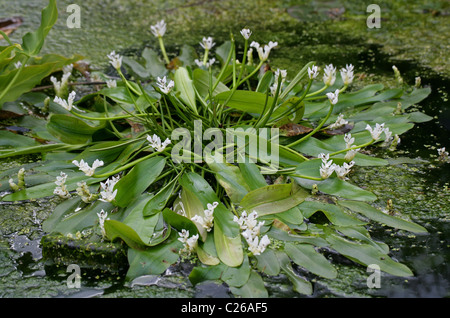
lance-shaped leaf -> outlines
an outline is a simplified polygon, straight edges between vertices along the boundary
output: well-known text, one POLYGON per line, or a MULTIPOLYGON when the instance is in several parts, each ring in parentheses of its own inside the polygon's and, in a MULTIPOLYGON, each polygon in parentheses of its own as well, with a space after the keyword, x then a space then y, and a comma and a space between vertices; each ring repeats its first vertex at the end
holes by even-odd
POLYGON ((367 244, 361 244, 349 241, 336 235, 331 234, 326 237, 326 240, 331 244, 331 248, 335 250, 339 253, 356 262, 363 265, 368 266, 372 264, 378 265, 382 271, 393 275, 402 277, 413 276, 412 271, 406 266, 391 259, 388 255, 383 253, 377 248, 367 244))
POLYGON ((105 127, 105 123, 97 124, 98 125, 89 124, 82 120, 73 116, 66 115, 62 114, 52 114, 49 119, 47 126, 48 131, 54 136, 63 142, 69 144, 84 144, 92 140, 92 135, 99 130, 105 127))
POLYGON ((180 93, 180 99, 193 110, 196 110, 196 96, 193 82, 189 75, 187 69, 183 67, 179 67, 176 71, 174 77, 175 86, 175 90, 180 93))
POLYGON ((340 206, 316 201, 306 201, 302 203, 297 207, 302 211, 304 218, 309 218, 315 213, 319 211, 323 212, 331 223, 335 225, 342 226, 354 226, 363 225, 367 223, 362 221, 346 213, 340 206))
POLYGON ((129 268, 126 276, 127 280, 131 280, 139 276, 146 275, 160 275, 171 265, 177 261, 179 257, 178 251, 183 244, 177 240, 178 236, 176 232, 172 231, 169 237, 161 244, 142 250, 128 249, 128 256, 129 268))
POLYGON ((224 264, 233 267, 239 266, 243 260, 243 251, 239 225, 233 221, 233 214, 221 203, 216 194, 206 180, 196 173, 189 172, 183 175, 183 176, 180 180, 180 184, 183 188, 183 192, 187 190, 191 193, 191 196, 197 198, 203 205, 203 209, 206 209, 208 203, 218 202, 219 204, 214 211, 214 240, 218 257, 224 264))
POLYGON ((411 221, 406 220, 395 216, 392 216, 383 212, 364 202, 354 201, 339 201, 339 205, 343 206, 353 211, 361 214, 370 219, 389 226, 391 227, 400 229, 416 233, 426 233, 427 231, 425 228, 411 221))
POLYGON ((311 283, 305 279, 297 275, 294 271, 291 265, 291 261, 289 257, 285 253, 280 251, 275 251, 280 264, 281 269, 286 275, 291 282, 292 282, 294 291, 303 294, 307 295, 311 295, 313 291, 311 283))
POLYGON ((230 199, 235 203, 239 203, 242 199, 248 192, 250 189, 247 184, 239 168, 231 164, 224 162, 221 163, 216 160, 208 160, 208 165, 211 170, 215 172, 215 176, 219 183, 225 190, 230 199))
POLYGON ((301 188, 296 187, 292 187, 292 184, 275 184, 256 189, 248 193, 242 200, 240 204, 245 211, 256 211, 259 216, 283 212, 292 208, 304 201, 309 194, 301 188))
POLYGON ((56 0, 50 0, 48 6, 42 10, 41 17, 41 23, 39 27, 36 31, 32 32, 28 32, 22 39, 23 41, 22 46, 25 52, 26 52, 30 55, 35 55, 39 53, 44 43, 45 38, 50 30, 56 22, 58 15, 56 3, 56 0))
POLYGON ((252 270, 250 274, 249 278, 246 282, 246 284, 240 287, 236 287, 232 286, 230 287, 230 291, 235 295, 245 298, 266 298, 269 296, 264 284, 264 282, 262 278, 257 272, 252 270))
POLYGON ((284 250, 291 259, 298 265, 303 267, 309 271, 319 276, 331 279, 336 278, 337 274, 336 270, 326 258, 321 254, 316 251, 312 245, 306 244, 299 244, 287 243, 284 250))
POLYGON ((148 202, 143 210, 143 215, 146 216, 152 215, 157 213, 163 210, 169 199, 173 194, 174 188, 176 184, 176 182, 172 182, 168 184, 162 189, 153 197, 148 202))
POLYGON ((137 164, 131 169, 129 173, 118 181, 114 188, 118 191, 115 200, 118 206, 123 207, 127 206, 132 201, 135 199, 145 191, 161 173, 165 165, 165 158, 159 156, 155 157, 152 157, 137 164))

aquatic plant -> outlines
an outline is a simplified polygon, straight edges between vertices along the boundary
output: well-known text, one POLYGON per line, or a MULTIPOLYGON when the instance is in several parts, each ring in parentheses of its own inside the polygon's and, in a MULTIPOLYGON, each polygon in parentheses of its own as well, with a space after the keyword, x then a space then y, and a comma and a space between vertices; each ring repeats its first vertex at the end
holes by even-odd
MULTIPOLYGON (((424 113, 408 113, 408 107, 421 101, 430 93, 429 89, 417 87, 386 88, 381 84, 372 84, 353 91, 354 65, 343 66, 340 71, 331 63, 322 69, 312 61, 289 79, 289 70, 272 70, 269 63, 270 53, 279 46, 275 41, 262 45, 251 40, 252 31, 248 28, 242 29, 238 38, 231 34, 230 40, 218 46, 212 37, 204 37, 199 45, 203 50, 203 59, 199 61, 195 48, 185 46, 178 56, 170 60, 163 45, 167 25, 161 20, 150 28, 158 40, 162 57, 154 50, 147 48, 142 52, 142 60, 133 60, 112 51, 107 57, 117 76, 115 82, 78 99, 75 90, 66 96, 59 93, 67 80, 72 60, 64 59, 57 71, 63 70, 64 81, 56 82, 54 96, 42 96, 45 103, 32 105, 31 109, 42 116, 20 124, 29 130, 27 135, 3 134, 0 158, 39 153, 43 158, 27 170, 20 170, 18 186, 10 175, 0 189, 9 192, 2 197, 2 201, 21 201, 56 195, 61 196, 61 203, 43 223, 43 230, 93 242, 121 241, 127 250, 129 281, 144 274, 162 274, 170 266, 180 261, 189 261, 196 265, 188 277, 193 284, 208 280, 220 280, 227 284, 233 294, 248 297, 267 297, 263 276, 286 274, 297 293, 312 294, 312 283, 293 269, 297 266, 315 275, 331 279, 337 278, 337 271, 326 255, 338 253, 363 266, 376 265, 386 273, 399 276, 414 275, 408 267, 392 259, 387 245, 372 239, 366 227, 372 221, 415 233, 425 233, 426 229, 408 219, 388 214, 370 205, 377 196, 351 182, 353 171, 357 166, 387 166, 389 161, 372 156, 369 150, 376 147, 393 150, 400 140, 400 136, 419 122, 430 119, 424 113), (237 46, 243 47, 242 56, 238 56, 237 46)), ((17 57, 37 52, 54 20, 57 5, 52 0, 44 11, 40 32, 34 33, 35 48, 25 52, 12 43, 0 53, 3 76, 12 72, 17 57)), ((30 81, 27 86, 4 100, 14 89, 14 81, 2 95, 0 102, 18 99, 38 83, 30 81)), ((17 80, 28 79, 17 71, 12 76, 17 80)), ((56 69, 52 70, 42 78, 50 76, 56 69)))

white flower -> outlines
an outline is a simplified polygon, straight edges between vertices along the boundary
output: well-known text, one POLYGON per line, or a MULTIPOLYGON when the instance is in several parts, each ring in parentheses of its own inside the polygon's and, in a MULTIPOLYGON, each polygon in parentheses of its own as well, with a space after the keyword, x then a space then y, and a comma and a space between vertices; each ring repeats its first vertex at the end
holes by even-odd
POLYGON ((57 176, 56 179, 55 184, 59 186, 61 186, 65 184, 66 180, 68 175, 65 173, 64 172, 60 172, 60 176, 57 176))
POLYGON ((104 191, 100 191, 100 194, 102 198, 100 200, 104 202, 112 202, 117 194, 117 189, 114 190, 114 187, 119 180, 121 178, 117 177, 112 177, 111 179, 107 179, 104 183, 100 182, 101 189, 104 191))
POLYGON ((191 220, 198 223, 203 227, 209 232, 212 229, 213 225, 213 220, 214 218, 213 213, 215 209, 218 205, 218 202, 213 202, 213 204, 208 203, 207 205, 207 209, 203 211, 205 215, 204 217, 197 215, 191 218, 191 220))
POLYGON ((108 213, 106 212, 102 209, 100 213, 97 213, 98 218, 99 220, 99 224, 103 238, 107 237, 106 236, 106 232, 104 226, 104 224, 105 220, 109 220, 109 218, 107 218, 108 213))
POLYGON ((62 66, 64 67, 62 69, 64 74, 68 73, 72 73, 73 69, 73 64, 69 64, 69 65, 62 66))
POLYGON ((347 161, 349 161, 353 160, 356 155, 356 153, 361 149, 359 148, 355 149, 352 149, 347 151, 345 157, 343 158, 347 161))
POLYGON ((287 72, 286 70, 282 70, 278 69, 273 73, 275 74, 274 79, 274 84, 270 87, 272 95, 275 95, 276 91, 278 87, 279 76, 281 75, 282 81, 281 79, 281 84, 286 81, 287 72))
POLYGON ((447 152, 445 147, 444 147, 437 149, 438 155, 439 155, 438 160, 441 161, 445 162, 448 161, 449 155, 449 153, 447 152))
POLYGON ((384 123, 380 124, 376 123, 375 128, 372 129, 372 128, 368 123, 365 129, 369 131, 371 135, 373 140, 377 140, 381 137, 380 136, 384 131, 385 130, 384 125, 385 125, 384 123))
POLYGON ((111 53, 107 55, 107 56, 110 61, 110 63, 115 69, 119 70, 122 64, 122 59, 123 57, 118 54, 115 53, 115 51, 112 51, 111 53))
POLYGON ((164 20, 162 20, 156 23, 156 24, 151 26, 151 31, 155 37, 163 37, 166 31, 166 24, 164 20))
MULTIPOLYGON (((70 196, 70 194, 67 189, 65 183, 67 178, 67 174, 63 173, 65 172, 60 172, 60 176, 57 176, 56 179, 55 183, 57 186, 54 190, 54 192, 53 193, 63 198, 69 198, 70 196)), ((10 183, 11 185, 11 181, 10 179, 10 183)))
POLYGON ((355 140, 355 138, 351 136, 351 133, 349 133, 344 135, 344 140, 346 143, 346 148, 351 148, 355 140))
POLYGON ((258 255, 262 253, 270 242, 266 234, 259 242, 260 229, 265 222, 258 222, 257 219, 258 216, 256 211, 254 211, 248 215, 246 211, 241 212, 241 217, 234 216, 233 220, 239 224, 241 230, 242 230, 241 234, 247 242, 249 246, 249 251, 255 255, 258 255))
POLYGON ((68 79, 70 78, 71 74, 70 72, 64 72, 62 76, 61 81, 59 81, 53 76, 50 77, 50 81, 52 82, 57 96, 58 96, 62 95, 63 91, 67 86, 68 84, 68 79))
POLYGON ((318 67, 314 65, 314 66, 311 67, 313 68, 308 68, 308 75, 310 79, 315 79, 318 75, 318 67))
POLYGON ((329 154, 326 154, 322 153, 317 156, 322 160, 322 164, 319 170, 321 175, 322 179, 326 179, 331 176, 331 175, 334 171, 336 167, 336 164, 333 163, 333 160, 329 160, 329 154))
POLYGON ((344 166, 335 165, 334 172, 335 170, 336 174, 340 179, 345 180, 347 179, 346 176, 350 171, 350 170, 353 166, 355 162, 353 161, 352 161, 349 163, 344 162, 343 165, 344 166))
POLYGON ((325 66, 324 71, 324 75, 323 80, 325 85, 330 86, 331 86, 334 84, 336 77, 336 69, 332 64, 328 64, 330 65, 325 66))
POLYGON ((168 94, 173 88, 175 84, 173 80, 170 80, 168 83, 165 75, 163 78, 157 77, 157 85, 164 94, 168 94))
POLYGON ((147 135, 147 139, 151 146, 153 148, 158 152, 162 152, 171 142, 172 141, 168 138, 163 142, 161 144, 161 140, 160 137, 155 134, 152 136, 147 135))
POLYGON ((251 234, 251 236, 256 236, 260 234, 260 228, 264 225, 264 221, 260 222, 256 221, 258 216, 256 211, 254 211, 248 215, 246 211, 242 211, 240 219, 236 216, 234 216, 234 222, 238 223, 240 227, 240 229, 249 234, 251 234))
POLYGON ((196 66, 201 67, 206 66, 207 68, 213 65, 215 62, 216 61, 215 58, 210 58, 208 62, 205 63, 207 64, 202 63, 204 62, 197 59, 194 60, 194 62, 198 65, 196 66))
POLYGON ((249 246, 248 248, 250 252, 254 255, 259 255, 264 252, 264 251, 269 244, 270 244, 270 240, 267 235, 263 236, 260 241, 258 236, 253 237, 243 233, 245 233, 246 232, 242 233, 242 234, 246 240, 249 246))
POLYGON ((91 194, 86 182, 82 181, 84 182, 78 182, 77 185, 78 186, 76 190, 77 194, 80 196, 83 201, 83 202, 88 203, 94 201, 97 197, 97 195, 93 194, 91 194))
POLYGON ((247 40, 248 40, 252 33, 250 29, 245 28, 240 31, 240 32, 243 37, 247 40))
POLYGON ((97 159, 94 161, 91 168, 88 163, 81 159, 81 161, 79 163, 77 160, 73 160, 72 163, 80 168, 78 169, 84 172, 86 176, 90 176, 94 175, 95 169, 104 165, 104 162, 97 159))
POLYGON ((15 68, 18 69, 22 66, 22 65, 21 61, 17 61, 19 62, 14 63, 15 68))
POLYGON ((205 50, 209 50, 216 44, 213 42, 213 38, 211 37, 205 38, 207 37, 203 37, 202 42, 200 42, 200 44, 205 50))
POLYGON ((336 120, 333 124, 331 124, 326 128, 331 129, 335 129, 339 128, 348 124, 348 121, 346 120, 344 120, 344 116, 343 114, 339 114, 336 120))
POLYGON ((338 101, 339 89, 336 89, 336 91, 334 93, 330 92, 326 94, 328 98, 331 103, 331 104, 335 105, 338 101))
POLYGON ((341 77, 343 79, 344 83, 344 85, 348 85, 348 84, 352 83, 354 76, 353 72, 353 68, 354 68, 352 64, 348 65, 346 65, 346 68, 342 68, 340 71, 341 77))
POLYGON ((253 41, 250 45, 252 47, 256 49, 258 53, 259 59, 262 61, 266 61, 268 58, 269 54, 271 50, 272 49, 278 45, 278 44, 279 43, 270 41, 268 44, 263 47, 257 42, 253 41))
POLYGON ((183 243, 184 248, 180 251, 187 253, 189 256, 196 247, 199 236, 198 234, 194 235, 191 237, 189 237, 189 231, 183 229, 182 232, 179 232, 179 236, 178 240, 183 243))
POLYGON ((72 91, 69 95, 67 100, 65 100, 55 95, 54 102, 58 104, 64 108, 69 111, 71 111, 76 94, 75 91, 72 91))
POLYGON ((110 88, 115 88, 117 87, 117 83, 115 79, 114 81, 113 79, 111 80, 106 80, 107 87, 110 88))

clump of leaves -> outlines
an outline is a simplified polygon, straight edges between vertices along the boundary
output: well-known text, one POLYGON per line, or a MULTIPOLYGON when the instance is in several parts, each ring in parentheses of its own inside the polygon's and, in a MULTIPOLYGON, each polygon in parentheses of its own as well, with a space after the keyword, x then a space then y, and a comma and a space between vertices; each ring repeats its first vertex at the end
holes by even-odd
POLYGON ((204 49, 202 62, 195 58, 195 48, 186 48, 175 61, 168 61, 163 44, 165 25, 159 22, 160 31, 156 33, 165 59, 149 49, 144 50, 142 63, 125 59, 113 51, 108 57, 121 79, 77 100, 72 92, 66 100, 55 98, 47 117, 36 122, 21 121, 29 130, 28 135, 2 136, 1 158, 34 153, 41 153, 44 160, 25 166, 26 188, 11 192, 8 181, 14 171, 8 170, 2 174, 1 191, 9 191, 2 201, 18 201, 60 195, 64 199, 42 226, 45 231, 93 241, 123 241, 127 247, 129 267, 127 274, 129 280, 148 274, 162 274, 171 265, 181 260, 190 260, 196 264, 189 276, 193 285, 205 280, 220 280, 228 284, 233 294, 246 297, 267 297, 262 275, 287 275, 297 293, 312 294, 312 283, 294 271, 293 263, 315 275, 331 279, 337 276, 336 268, 322 253, 323 249, 333 250, 362 265, 378 265, 383 272, 400 276, 413 276, 411 269, 389 257, 389 247, 371 238, 366 226, 372 221, 415 233, 425 233, 426 229, 412 221, 380 211, 371 205, 376 195, 351 183, 352 166, 387 166, 387 161, 362 152, 368 147, 394 148, 400 137, 418 122, 429 120, 423 113, 407 113, 408 107, 421 101, 431 92, 425 88, 406 89, 402 88, 385 89, 382 84, 371 85, 352 91, 353 66, 347 65, 338 75, 333 65, 325 66, 323 80, 318 79, 319 68, 311 61, 289 81, 284 70, 270 70, 267 66, 270 51, 278 44, 271 42, 265 46, 249 42, 250 30, 243 29, 244 54, 238 64, 235 37, 215 49, 215 57, 210 59, 215 44, 211 38, 204 38, 201 45, 204 49), (134 80, 123 75, 122 61, 128 66, 134 80), (258 54, 258 64, 253 57, 253 48, 258 54))

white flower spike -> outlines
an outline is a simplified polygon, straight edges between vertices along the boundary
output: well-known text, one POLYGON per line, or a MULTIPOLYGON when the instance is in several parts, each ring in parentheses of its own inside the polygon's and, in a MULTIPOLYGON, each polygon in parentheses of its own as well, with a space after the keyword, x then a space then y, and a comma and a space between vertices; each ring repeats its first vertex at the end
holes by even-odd
POLYGON ((115 51, 112 51, 111 53, 107 55, 107 56, 110 61, 110 63, 116 70, 120 69, 120 68, 122 64, 122 59, 123 57, 118 54, 115 53, 115 51))
POLYGON ((215 43, 213 42, 213 38, 211 37, 205 38, 207 37, 203 37, 202 42, 200 42, 200 44, 205 50, 209 50, 213 48, 211 47, 214 47, 215 43))
POLYGON ((152 136, 147 135, 147 140, 150 144, 152 148, 158 152, 162 152, 167 146, 167 145, 171 144, 171 140, 168 138, 163 142, 162 143, 160 137, 155 134, 152 136))
POLYGON ((117 194, 117 189, 113 190, 116 184, 119 180, 121 178, 117 177, 112 177, 111 179, 107 179, 103 184, 101 181, 100 185, 102 190, 100 194, 102 198, 100 200, 104 202, 112 202, 115 198, 117 194))
POLYGON ((245 28, 240 31, 240 32, 242 36, 243 36, 245 40, 248 40, 250 37, 252 33, 250 29, 245 28))
POLYGON ((337 177, 343 180, 347 180, 346 175, 348 174, 355 163, 356 162, 352 161, 349 163, 344 162, 342 166, 336 165, 334 169, 335 173, 336 172, 337 177))
POLYGON ((97 168, 103 166, 104 164, 104 162, 97 159, 93 162, 92 167, 88 166, 90 165, 82 159, 81 159, 79 163, 77 160, 73 160, 72 163, 78 167, 80 168, 78 169, 84 172, 86 176, 93 176, 97 168))
POLYGON ((352 64, 348 65, 346 65, 346 68, 342 68, 340 71, 341 77, 344 82, 344 85, 348 85, 353 82, 354 77, 353 68, 354 68, 352 64))
POLYGON ((332 64, 328 64, 330 65, 325 66, 324 70, 324 74, 323 78, 324 84, 328 86, 332 86, 334 83, 336 79, 336 69, 332 64))
POLYGON ((380 136, 385 130, 384 125, 386 124, 382 123, 383 124, 376 123, 375 127, 373 129, 368 123, 365 129, 369 131, 371 135, 373 140, 377 140, 381 137, 380 136))
POLYGON ((329 160, 329 154, 326 154, 322 153, 317 156, 322 160, 322 164, 319 170, 321 175, 322 179, 326 179, 329 178, 334 171, 336 167, 336 164, 333 163, 333 160, 329 160))
POLYGON ((100 213, 97 213, 98 218, 99 222, 100 230, 101 228, 102 237, 105 238, 106 236, 106 232, 104 226, 104 224, 105 220, 109 220, 109 218, 107 218, 108 213, 106 212, 102 209, 100 213))
POLYGON ((335 105, 338 101, 339 91, 339 89, 336 89, 336 91, 334 93, 330 92, 326 94, 331 104, 335 105))
POLYGON ((263 236, 259 242, 259 236, 252 237, 247 235, 245 231, 242 234, 246 240, 249 246, 248 248, 250 252, 254 255, 259 255, 264 252, 264 251, 269 244, 270 244, 270 240, 267 235, 263 236))
POLYGON ((75 101, 76 92, 74 91, 72 91, 69 95, 67 100, 65 100, 55 95, 54 102, 58 104, 67 110, 70 111, 72 110, 74 99, 75 101))
POLYGON ((189 231, 184 229, 183 228, 182 232, 179 232, 179 236, 178 240, 183 243, 183 249, 179 252, 183 252, 189 255, 190 255, 197 245, 197 243, 199 236, 198 234, 194 235, 191 237, 189 237, 189 231))
POLYGON ((263 47, 257 42, 253 41, 250 45, 252 47, 256 49, 258 53, 259 58, 261 61, 265 61, 268 59, 270 51, 278 45, 278 44, 279 43, 270 41, 268 44, 263 47))
POLYGON ((208 203, 207 205, 207 209, 203 211, 205 215, 204 217, 197 215, 196 215, 190 219, 195 222, 200 224, 203 227, 209 232, 210 232, 213 226, 213 222, 214 218, 213 213, 215 209, 218 205, 218 202, 213 202, 213 204, 208 203))
POLYGON ((57 176, 56 179, 55 183, 57 186, 54 190, 54 192, 53 193, 61 197, 66 199, 70 197, 70 194, 67 189, 65 183, 67 178, 67 174, 63 173, 65 172, 60 172, 60 176, 57 176))
POLYGON ((168 81, 165 75, 163 78, 157 77, 157 85, 164 94, 169 94, 169 92, 173 89, 175 84, 173 80, 168 81))
POLYGON ((163 37, 166 31, 166 24, 164 20, 162 20, 156 23, 156 24, 151 26, 151 31, 155 37, 163 37))
POLYGON ((308 71, 308 77, 311 79, 315 79, 318 75, 318 67, 314 65, 314 67, 313 65, 311 69, 309 66, 308 71))
POLYGON ((334 123, 329 125, 327 128, 328 129, 335 129, 339 128, 348 124, 348 121, 344 119, 344 115, 343 114, 339 114, 338 117, 334 123))

